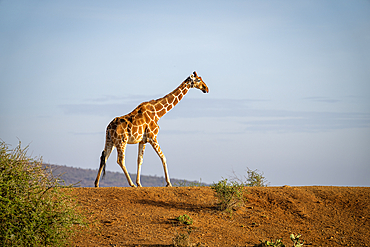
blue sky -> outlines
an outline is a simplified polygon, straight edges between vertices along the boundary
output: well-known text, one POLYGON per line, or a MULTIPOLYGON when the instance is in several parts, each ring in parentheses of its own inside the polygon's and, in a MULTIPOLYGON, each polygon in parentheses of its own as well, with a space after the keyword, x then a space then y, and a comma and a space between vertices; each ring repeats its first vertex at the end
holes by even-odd
MULTIPOLYGON (((42 156, 45 162, 84 168, 98 168, 100 155, 104 146, 105 128, 114 117, 127 114, 141 102, 161 97, 174 89, 196 69, 208 85, 210 93, 204 94, 194 89, 172 110, 158 122, 161 128, 158 139, 168 162, 170 177, 204 181, 210 183, 236 174, 243 177, 247 168, 261 170, 271 185, 332 185, 369 186, 370 164, 370 1, 327 1, 0 1, 0 139, 14 146, 21 140, 24 146, 29 144, 31 156, 42 156)), ((143 174, 163 176, 162 164, 149 145, 144 155, 143 174)), ((126 164, 129 172, 136 173, 137 145, 129 145, 126 154, 126 164)), ((107 164, 107 170, 119 171, 115 150, 107 164)))

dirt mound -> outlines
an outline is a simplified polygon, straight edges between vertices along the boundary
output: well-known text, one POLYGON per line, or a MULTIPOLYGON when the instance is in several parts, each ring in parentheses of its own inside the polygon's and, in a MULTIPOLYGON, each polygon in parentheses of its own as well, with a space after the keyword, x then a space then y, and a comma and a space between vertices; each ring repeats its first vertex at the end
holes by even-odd
POLYGON ((323 187, 319 186, 305 187, 285 187, 256 187, 248 188, 245 194, 247 201, 246 205, 233 212, 232 215, 218 211, 215 207, 216 200, 213 192, 209 187, 139 188, 74 188, 72 193, 76 195, 79 202, 87 213, 87 217, 92 221, 90 230, 85 230, 74 239, 74 246, 172 246, 173 238, 180 234, 190 234, 190 242, 204 246, 253 246, 264 240, 282 238, 287 247, 292 245, 289 237, 290 233, 301 234, 304 241, 310 246, 370 246, 370 187, 323 187), (179 224, 176 217, 186 214, 194 220, 192 225, 179 224))

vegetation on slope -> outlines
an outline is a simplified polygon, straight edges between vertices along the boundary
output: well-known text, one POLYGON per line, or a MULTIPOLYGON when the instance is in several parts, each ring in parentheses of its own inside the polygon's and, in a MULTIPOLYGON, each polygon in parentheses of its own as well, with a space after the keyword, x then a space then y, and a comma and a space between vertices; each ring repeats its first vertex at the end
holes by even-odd
POLYGON ((15 149, 11 150, 4 142, 0 142, 0 246, 47 246, 45 245, 60 246, 65 245, 73 234, 72 228, 74 224, 82 222, 81 216, 77 214, 76 205, 72 199, 64 193, 59 184, 58 178, 51 175, 43 166, 41 161, 26 157, 27 147, 22 149, 20 143, 15 149))

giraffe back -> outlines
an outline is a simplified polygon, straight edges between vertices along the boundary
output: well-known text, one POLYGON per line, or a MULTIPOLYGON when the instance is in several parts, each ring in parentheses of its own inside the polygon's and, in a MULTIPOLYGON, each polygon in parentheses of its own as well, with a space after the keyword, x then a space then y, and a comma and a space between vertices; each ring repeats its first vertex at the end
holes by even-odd
POLYGON ((152 101, 142 103, 138 106, 130 113, 126 115, 119 117, 114 118, 107 127, 107 134, 109 134, 115 146, 119 145, 121 142, 125 142, 129 144, 135 144, 143 141, 145 143, 150 139, 155 138, 159 131, 159 128, 157 123, 159 119, 156 114, 156 110, 154 106, 152 101))

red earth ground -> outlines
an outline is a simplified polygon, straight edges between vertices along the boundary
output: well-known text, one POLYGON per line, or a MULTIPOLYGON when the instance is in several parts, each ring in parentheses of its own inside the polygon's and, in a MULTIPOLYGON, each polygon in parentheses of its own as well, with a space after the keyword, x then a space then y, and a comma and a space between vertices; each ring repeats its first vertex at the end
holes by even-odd
POLYGON ((174 237, 183 235, 190 235, 190 242, 195 246, 257 246, 261 241, 281 238, 286 246, 293 246, 292 242, 289 237, 291 233, 302 235, 301 239, 305 240, 305 246, 370 246, 370 187, 342 187, 320 186, 298 187, 282 186, 284 187, 249 187, 244 194, 246 201, 245 205, 229 213, 219 211, 216 207, 217 202, 213 190, 209 187, 184 187, 160 188, 156 187, 134 188, 113 187, 109 188, 77 188, 71 189, 87 218, 91 223, 89 228, 83 226, 73 239, 72 246, 174 246, 174 237), (193 224, 187 225, 178 222, 175 218, 185 214, 191 217, 193 224))

